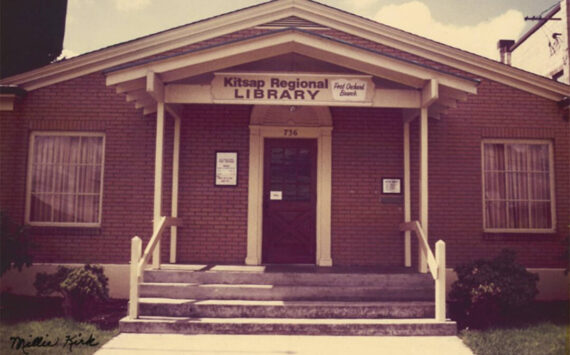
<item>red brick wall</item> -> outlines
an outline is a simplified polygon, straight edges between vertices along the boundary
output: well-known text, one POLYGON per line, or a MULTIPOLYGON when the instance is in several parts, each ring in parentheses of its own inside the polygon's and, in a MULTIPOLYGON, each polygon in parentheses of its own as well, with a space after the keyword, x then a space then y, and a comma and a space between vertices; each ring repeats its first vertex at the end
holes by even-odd
POLYGON ((2 171, 9 172, 11 183, 8 188, 2 183, 2 208, 7 209, 14 220, 21 224, 24 220, 27 156, 30 131, 92 131, 105 133, 106 143, 102 225, 100 229, 70 228, 32 228, 34 262, 124 262, 128 261, 130 238, 136 234, 144 236, 151 232, 152 204, 155 120, 145 118, 111 88, 106 88, 103 74, 94 74, 33 91, 17 103, 14 113, 19 118, 9 121, 3 118, 2 123, 9 131, 2 130, 2 142, 7 137, 11 142, 7 155, 2 149, 2 157, 14 155, 2 164, 2 171))
MULTIPOLYGON (((31 92, 17 104, 15 111, 2 113, 1 125, 2 173, 1 205, 17 223, 23 223, 24 217, 28 140, 30 132, 37 130, 91 131, 104 132, 106 139, 102 226, 98 228, 32 228, 34 262, 77 262, 122 263, 129 262, 130 239, 137 234, 146 243, 152 231, 154 181, 155 119, 152 115, 144 117, 111 88, 105 86, 103 75, 95 74, 31 92)), ((180 228, 178 253, 181 262, 209 262, 244 263, 247 228, 247 178, 249 143, 248 125, 251 107, 247 106, 187 106, 182 123, 179 216, 187 222, 180 228), (214 187, 215 150, 239 151, 239 185, 235 188, 214 187)), ((168 117, 166 121, 165 145, 164 214, 170 214, 173 119, 168 117)), ((162 258, 168 259, 169 239, 166 234, 162 258)))
POLYGON ((403 199, 394 203, 381 203, 381 189, 380 182, 382 177, 403 177, 403 128, 400 110, 392 109, 371 109, 333 108, 332 159, 332 253, 333 263, 340 265, 360 264, 365 265, 381 264, 386 265, 398 265, 402 262, 404 253, 403 241, 398 228, 403 219, 403 199))
MULTIPOLYGON (((243 264, 246 256, 249 149, 249 123, 251 106, 223 105, 214 106, 200 105, 188 105, 185 109, 181 127, 179 215, 184 223, 178 233, 178 254, 180 262, 211 263, 211 262, 243 264), (214 187, 215 151, 238 151, 238 187, 214 187)), ((170 196, 170 183, 167 183, 166 195, 170 196)))
MULTIPOLYGON (((561 239, 567 236, 570 212, 570 141, 568 124, 554 102, 485 79, 479 87, 479 92, 438 120, 429 119, 429 135, 430 245, 442 237, 448 244, 448 266, 477 257, 493 255, 505 247, 515 249, 528 267, 563 267, 561 239), (555 154, 557 213, 557 233, 553 235, 484 236, 482 228, 480 143, 483 138, 537 138, 553 140, 555 154)), ((106 88, 104 74, 93 74, 33 91, 17 102, 15 112, 0 112, 0 176, 1 180, 0 204, 16 221, 23 222, 28 138, 32 130, 69 130, 105 132, 106 150, 102 225, 100 229, 33 229, 35 262, 78 262, 123 263, 128 262, 130 238, 134 235, 140 235, 146 243, 152 228, 155 128, 154 116, 144 117, 111 88, 106 88)), ((180 262, 200 262, 243 263, 246 251, 249 132, 248 127, 251 106, 223 106, 187 105, 183 113, 182 128, 179 214, 184 223, 179 230, 178 254, 180 262), (234 188, 214 187, 215 150, 239 151, 239 186, 234 188)), ((380 181, 381 177, 403 177, 402 123, 399 110, 380 109, 332 108, 333 119, 332 228, 332 261, 338 265, 361 264, 402 265, 403 241, 397 225, 403 220, 403 202, 381 202, 380 181)), ((164 215, 170 212, 171 155, 173 120, 167 117, 165 138, 164 215)), ((418 133, 417 120, 412 123, 412 214, 417 219, 418 133)), ((363 46, 371 43, 348 35, 335 35, 363 46)), ((397 55, 399 51, 380 45, 373 45, 378 50, 397 55)), ((163 247, 163 257, 167 261, 169 244, 167 235, 163 247)), ((405 55, 409 59, 427 62, 416 56, 405 55)), ((252 34, 246 31, 233 37, 252 34)))
MULTIPOLYGON (((430 237, 432 245, 439 237, 447 242, 449 265, 476 258, 496 255, 502 248, 509 248, 516 251, 520 260, 528 267, 564 267, 565 263, 561 256, 563 251, 563 239, 569 235, 568 228, 570 221, 570 150, 569 123, 563 119, 562 112, 557 108, 556 103, 485 79, 479 87, 477 95, 469 97, 468 101, 451 110, 439 120, 430 120, 429 125, 429 211, 430 237), (545 139, 553 142, 555 176, 557 223, 557 234, 511 235, 483 234, 482 210, 481 141, 486 138, 545 139)), ((414 122, 415 138, 417 142, 417 122, 414 122)), ((412 157, 417 158, 417 143, 412 157)), ((417 167, 417 159, 412 159, 412 166, 417 167)), ((411 192, 417 193, 417 184, 411 192)))

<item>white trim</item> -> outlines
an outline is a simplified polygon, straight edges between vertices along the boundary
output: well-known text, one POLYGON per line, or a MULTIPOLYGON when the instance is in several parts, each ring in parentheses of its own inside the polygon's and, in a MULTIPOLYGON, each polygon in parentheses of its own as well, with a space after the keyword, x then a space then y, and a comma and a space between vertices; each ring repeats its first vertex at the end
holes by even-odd
POLYGON ((262 210, 263 198, 264 138, 286 138, 283 130, 297 127, 298 135, 294 138, 316 138, 318 146, 317 159, 317 195, 316 218, 316 264, 320 266, 332 266, 331 247, 331 196, 332 146, 331 142, 332 120, 328 107, 311 107, 306 110, 315 110, 315 115, 319 116, 318 121, 323 125, 317 126, 309 126, 303 125, 303 116, 299 116, 299 122, 293 122, 289 125, 263 125, 263 121, 266 116, 271 114, 271 109, 282 110, 276 106, 255 106, 252 112, 250 131, 250 152, 248 204, 248 227, 247 256, 245 261, 246 265, 260 265, 262 260, 262 228, 263 214, 262 210))
MULTIPOLYGON (((439 85, 437 79, 431 79, 423 86, 421 93, 421 107, 425 107, 427 108, 439 99, 439 85)), ((454 104, 456 102, 453 100, 454 104)))
POLYGON ((553 146, 553 141, 546 139, 482 139, 480 147, 481 151, 481 167, 482 189, 482 211, 483 231, 486 233, 523 233, 534 234, 555 233, 557 228, 556 207, 556 199, 554 159, 553 146), (529 144, 527 145, 535 144, 548 145, 549 165, 550 201, 551 218, 552 228, 547 228, 486 228, 485 181, 485 166, 484 145, 486 144, 529 144))
POLYGON ((149 71, 146 76, 146 92, 157 102, 164 102, 164 86, 162 81, 159 76, 155 72, 149 71))
MULTIPOLYGON (((157 105, 156 141, 155 146, 155 162, 154 185, 153 221, 153 230, 155 234, 160 227, 160 221, 162 214, 162 198, 163 164, 164 138, 165 104, 162 102, 158 102, 157 105)), ((161 244, 159 240, 154 250, 153 257, 153 268, 160 268, 160 248, 161 244)))
MULTIPOLYGON (((403 126, 403 134, 404 174, 404 222, 411 222, 411 195, 410 178, 411 174, 410 163, 410 121, 404 121, 403 126)), ((404 234, 404 264, 407 268, 412 266, 411 255, 411 234, 410 230, 406 230, 404 234)))
POLYGON ((477 94, 477 83, 473 81, 410 62, 383 55, 337 41, 305 33, 293 29, 259 37, 251 38, 199 51, 176 56, 157 61, 130 67, 108 73, 106 82, 108 86, 120 84, 145 77, 149 71, 159 74, 165 83, 179 80, 208 72, 218 71, 228 67, 268 58, 287 53, 293 52, 313 58, 327 61, 371 75, 401 83, 416 88, 423 88, 426 82, 434 79, 438 81, 440 85, 473 94, 477 94))
MULTIPOLYGON (((179 171, 180 149, 181 121, 181 116, 172 114, 172 111, 168 111, 174 116, 174 139, 173 143, 172 174, 171 210, 173 219, 178 217, 179 183, 179 171)), ((177 225, 172 225, 170 232, 171 239, 170 242, 170 263, 176 263, 177 253, 177 225)))
POLYGON ((13 111, 14 107, 14 103, 16 96, 15 94, 0 94, 0 111, 13 111))
POLYGON ((79 131, 33 131, 30 135, 27 167, 26 188, 25 215, 25 223, 31 226, 46 227, 100 227, 102 219, 103 192, 104 182, 105 158, 105 149, 106 137, 104 133, 79 131), (101 137, 102 139, 101 169, 98 214, 99 220, 95 223, 57 222, 44 222, 32 221, 30 220, 33 171, 33 161, 35 148, 34 139, 38 136, 45 136, 90 137, 101 137))
MULTIPOLYGON (((398 108, 418 108, 421 106, 420 99, 421 93, 416 90, 390 89, 375 89, 373 96, 372 103, 353 103, 346 101, 314 102, 310 101, 293 103, 296 105, 304 105, 321 106, 325 105, 334 106, 340 106, 344 107, 349 106, 381 107, 398 108)), ((192 104, 196 103, 207 104, 221 103, 240 104, 262 104, 257 100, 238 99, 234 100, 213 100, 211 85, 170 84, 165 87, 165 103, 182 104, 192 104)), ((270 104, 292 104, 289 102, 281 101, 280 103, 268 99, 265 103, 270 104)), ((131 93, 136 96, 136 91, 131 93)), ((126 100, 129 101, 129 93, 126 100)))
POLYGON ((319 266, 332 266, 333 263, 332 258, 331 222, 332 178, 332 127, 320 127, 318 139, 317 178, 317 220, 316 229, 317 237, 316 264, 319 266))
MULTIPOLYGON (((419 180, 419 213, 421 226, 426 238, 426 243, 428 240, 428 162, 428 108, 423 106, 420 110, 420 135, 419 180)), ((418 268, 420 272, 424 273, 428 272, 426 256, 421 252, 421 248, 418 248, 418 268)))

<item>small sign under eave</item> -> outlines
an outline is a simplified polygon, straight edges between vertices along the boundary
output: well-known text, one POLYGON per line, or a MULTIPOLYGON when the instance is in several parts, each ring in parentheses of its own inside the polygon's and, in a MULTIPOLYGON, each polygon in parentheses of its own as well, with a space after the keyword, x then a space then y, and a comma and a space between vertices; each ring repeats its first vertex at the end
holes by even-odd
POLYGON ((281 73, 216 73, 211 86, 214 103, 239 103, 287 105, 291 104, 300 105, 333 105, 341 103, 348 106, 371 106, 375 88, 371 76, 362 75, 317 74, 281 73))

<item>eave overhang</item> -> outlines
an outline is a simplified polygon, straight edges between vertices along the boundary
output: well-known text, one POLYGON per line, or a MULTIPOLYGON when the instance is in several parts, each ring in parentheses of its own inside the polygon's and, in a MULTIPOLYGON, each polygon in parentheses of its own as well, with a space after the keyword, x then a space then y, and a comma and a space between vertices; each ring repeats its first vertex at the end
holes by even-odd
MULTIPOLYGON (((389 102, 374 102, 373 106, 384 107, 420 108, 424 104, 422 96, 427 84, 430 89, 433 82, 437 83, 434 96, 434 90, 429 92, 435 99, 428 103, 435 109, 454 107, 457 100, 465 100, 468 94, 476 94, 479 81, 443 71, 418 63, 402 59, 326 36, 322 34, 294 28, 288 28, 250 37, 201 48, 175 55, 116 67, 105 71, 107 85, 116 87, 118 92, 126 95, 128 101, 133 101, 136 107, 144 109, 146 113, 152 113, 154 105, 153 90, 148 88, 147 80, 149 73, 158 78, 164 87, 164 103, 213 103, 208 94, 210 89, 207 85, 187 87, 178 83, 185 79, 224 70, 228 68, 289 53, 294 53, 325 62, 334 63, 358 72, 402 84, 411 89, 398 91, 403 95, 416 96, 403 104, 391 106, 389 102), (187 101, 181 102, 176 93, 183 91, 188 93, 187 101)), ((390 95, 395 93, 386 90, 384 94, 390 95)))
POLYGON ((17 86, 7 85, 0 85, 0 111, 12 111, 14 108, 14 103, 17 98, 22 97, 26 95, 26 91, 21 88, 17 86))

